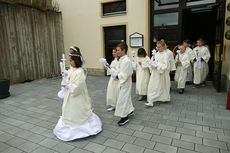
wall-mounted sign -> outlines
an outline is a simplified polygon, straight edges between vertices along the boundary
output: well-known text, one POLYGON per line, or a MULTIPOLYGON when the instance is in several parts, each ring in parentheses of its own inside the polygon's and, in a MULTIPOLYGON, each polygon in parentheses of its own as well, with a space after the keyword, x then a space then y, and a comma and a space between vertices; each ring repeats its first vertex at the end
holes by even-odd
POLYGON ((230 30, 228 30, 225 34, 225 38, 228 40, 230 40, 230 30))
POLYGON ((139 47, 143 47, 144 40, 143 39, 143 35, 139 33, 136 32, 130 35, 130 47, 134 47, 132 48, 139 47))
POLYGON ((228 3, 227 8, 227 9, 230 13, 230 3, 228 3))
POLYGON ((230 18, 229 16, 226 20, 226 23, 229 27, 230 25, 230 18))

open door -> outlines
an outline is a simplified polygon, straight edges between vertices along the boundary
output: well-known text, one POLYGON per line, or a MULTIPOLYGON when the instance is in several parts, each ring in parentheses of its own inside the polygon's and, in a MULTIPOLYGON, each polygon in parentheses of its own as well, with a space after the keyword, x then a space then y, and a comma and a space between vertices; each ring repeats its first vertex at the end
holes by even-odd
POLYGON ((224 39, 224 33, 225 9, 226 2, 227 1, 223 0, 222 1, 221 0, 217 6, 217 14, 216 31, 216 45, 214 57, 214 70, 213 77, 214 75, 214 80, 213 82, 215 87, 218 92, 220 92, 222 87, 221 75, 222 69, 222 58, 224 47, 224 43, 223 45, 224 39))

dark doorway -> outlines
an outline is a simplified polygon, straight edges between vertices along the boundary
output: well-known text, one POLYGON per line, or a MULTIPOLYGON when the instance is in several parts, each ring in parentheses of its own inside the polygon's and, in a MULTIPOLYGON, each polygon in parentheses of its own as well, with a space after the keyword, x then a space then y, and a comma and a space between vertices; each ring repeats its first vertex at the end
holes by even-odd
POLYGON ((202 7, 200 8, 195 8, 183 10, 182 17, 182 38, 185 39, 190 39, 193 44, 192 46, 195 46, 198 38, 203 38, 208 46, 210 51, 211 57, 209 61, 209 74, 207 79, 209 80, 213 80, 214 60, 214 56, 216 41, 216 25, 217 15, 217 11, 216 7, 202 7))
POLYGON ((112 49, 117 46, 118 43, 122 42, 126 42, 126 26, 124 25, 120 26, 118 26, 104 27, 104 31, 105 51, 105 57, 108 63, 110 64, 112 62, 113 58, 112 53, 112 49))

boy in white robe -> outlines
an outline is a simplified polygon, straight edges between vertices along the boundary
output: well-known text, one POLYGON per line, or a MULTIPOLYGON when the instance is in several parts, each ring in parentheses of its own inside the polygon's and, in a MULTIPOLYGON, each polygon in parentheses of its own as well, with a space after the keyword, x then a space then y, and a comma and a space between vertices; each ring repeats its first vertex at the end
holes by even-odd
POLYGON ((64 101, 62 107, 62 115, 59 120, 54 130, 53 131, 55 136, 60 139, 64 141, 70 141, 90 136, 91 135, 95 135, 102 131, 102 124, 100 119, 92 110, 91 102, 90 98, 88 94, 86 83, 86 76, 82 67, 83 63, 83 57, 78 53, 70 54, 70 63, 71 67, 68 71, 66 79, 66 85, 62 86, 67 89, 64 96, 64 101))
POLYGON ((158 51, 155 56, 155 59, 151 59, 152 63, 151 64, 150 70, 151 68, 151 74, 148 87, 147 99, 147 103, 145 103, 146 106, 150 106, 153 107, 155 102, 159 101, 164 102, 170 101, 170 76, 169 78, 170 66, 168 52, 165 48, 166 48, 166 46, 165 42, 161 40, 157 42, 157 49, 158 51))
POLYGON ((192 82, 193 80, 193 60, 195 57, 194 51, 189 47, 189 42, 191 42, 187 39, 183 41, 183 44, 186 48, 185 52, 188 56, 190 61, 190 64, 187 70, 187 76, 186 81, 188 82, 192 82))
POLYGON ((176 67, 177 67, 174 79, 177 83, 177 88, 179 89, 179 93, 182 94, 184 93, 185 83, 186 85, 187 71, 190 64, 190 60, 189 59, 188 54, 185 53, 185 49, 186 50, 185 46, 181 45, 180 47, 180 51, 177 55, 175 59, 176 67))
MULTIPOLYGON (((114 78, 111 76, 108 84, 107 91, 106 105, 110 107, 107 108, 107 111, 111 111, 115 110, 116 105, 119 93, 119 80, 116 78, 114 78)), ((112 65, 110 65, 113 69, 118 71, 119 62, 117 58, 117 52, 115 47, 112 52, 114 59, 111 64, 112 65)))
POLYGON ((132 64, 136 70, 136 94, 140 96, 139 97, 138 100, 141 101, 147 98, 147 92, 150 75, 150 69, 149 71, 150 62, 150 58, 148 57, 144 48, 140 48, 138 49, 137 58, 135 60, 135 64, 132 64))
POLYGON ((196 46, 193 50, 195 54, 194 63, 194 84, 193 88, 197 88, 200 84, 205 85, 206 78, 208 74, 209 70, 208 62, 210 58, 210 53, 207 47, 204 46, 204 40, 200 38, 200 39, 197 40, 197 48, 196 46))
POLYGON ((132 78, 133 70, 131 61, 127 55, 126 55, 128 47, 127 44, 123 43, 119 43, 117 47, 117 54, 119 58, 119 71, 112 69, 111 72, 112 77, 119 79, 119 84, 120 88, 119 95, 115 111, 115 116, 117 116, 121 117, 120 121, 118 123, 119 126, 122 126, 129 122, 129 118, 132 114, 133 115, 134 108, 132 103, 131 94, 132 82, 132 78))

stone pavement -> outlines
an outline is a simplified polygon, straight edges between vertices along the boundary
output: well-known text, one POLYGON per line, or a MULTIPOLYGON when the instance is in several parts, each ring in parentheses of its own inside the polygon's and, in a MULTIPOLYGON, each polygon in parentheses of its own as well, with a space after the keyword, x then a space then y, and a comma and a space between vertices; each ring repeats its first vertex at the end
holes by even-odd
POLYGON ((33 81, 28 83, 12 85, 10 91, 12 96, 6 99, 0 101, 0 152, 5 153, 17 153, 21 152, 44 153, 58 152, 63 153, 69 152, 74 153, 88 153, 92 152, 99 153, 122 153, 126 152, 133 153, 157 153, 161 152, 172 153, 192 153, 196 152, 211 153, 230 153, 230 111, 225 109, 226 101, 226 93, 216 93, 210 82, 207 86, 196 89, 192 89, 191 85, 187 86, 185 94, 179 95, 175 89, 175 84, 172 85, 171 102, 158 104, 152 108, 146 108, 143 101, 139 102, 135 93, 135 84, 133 84, 132 98, 136 109, 135 114, 131 119, 129 123, 123 127, 118 127, 117 122, 119 118, 113 116, 113 112, 107 112, 105 108, 106 98, 106 89, 109 77, 95 77, 89 76, 87 82, 89 93, 91 97, 95 113, 99 115, 103 122, 103 131, 98 135, 83 139, 70 142, 62 142, 55 137, 52 132, 61 114, 61 109, 62 101, 56 96, 60 86, 60 79, 44 79, 33 81))

